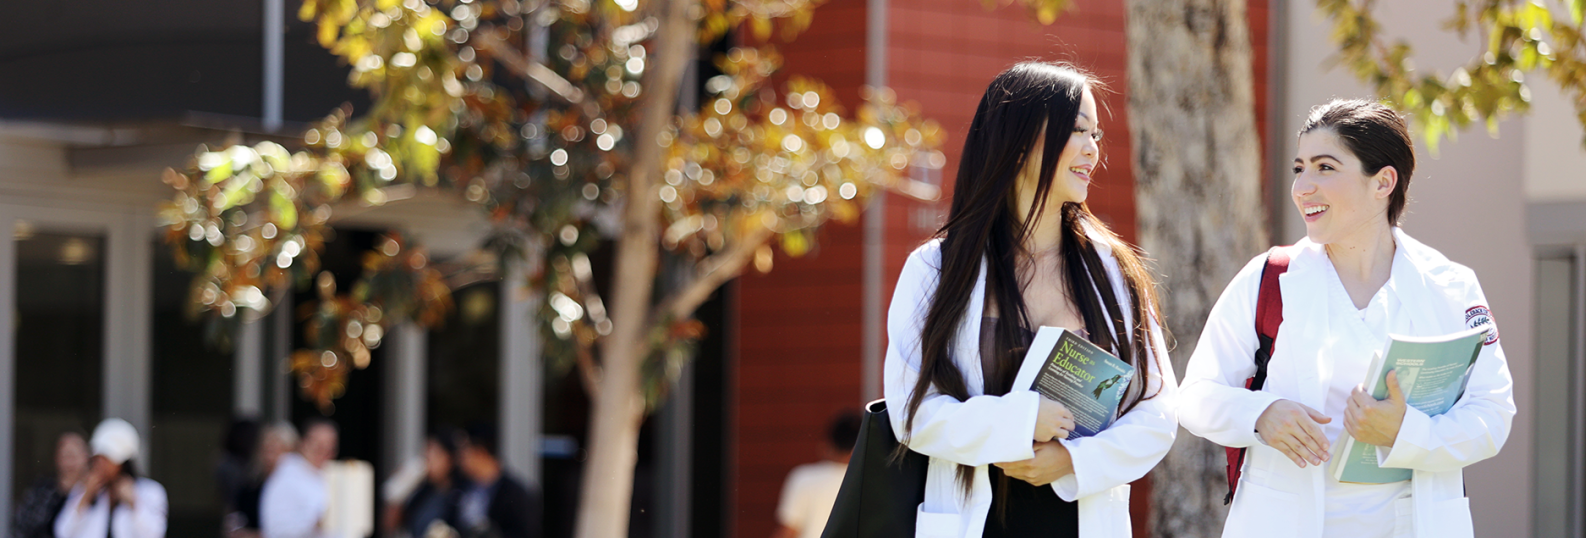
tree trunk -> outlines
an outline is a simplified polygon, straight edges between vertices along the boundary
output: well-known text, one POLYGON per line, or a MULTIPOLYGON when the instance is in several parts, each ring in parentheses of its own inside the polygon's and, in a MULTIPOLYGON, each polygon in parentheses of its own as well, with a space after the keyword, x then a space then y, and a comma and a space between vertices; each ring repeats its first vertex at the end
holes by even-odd
MULTIPOLYGON (((1174 369, 1181 374, 1195 347, 1208 312, 1234 274, 1268 244, 1260 168, 1260 145, 1255 124, 1250 41, 1244 0, 1127 0, 1127 16, 1129 111, 1141 247, 1157 261, 1157 271, 1164 273, 1163 314, 1178 343, 1172 353, 1174 369)), ((1226 483, 1222 448, 1181 430, 1174 447, 1154 472, 1151 527, 1155 537, 1210 537, 1219 535, 1226 517, 1226 483)))
POLYGON ((583 473, 576 534, 580 538, 618 538, 627 537, 638 436, 645 409, 641 388, 640 366, 646 354, 659 245, 659 203, 656 182, 662 163, 663 148, 658 144, 658 135, 664 131, 674 116, 679 85, 694 43, 693 22, 686 13, 692 2, 684 0, 661 0, 656 3, 661 21, 642 89, 647 95, 635 135, 634 161, 628 172, 624 222, 615 257, 616 272, 613 287, 612 332, 602 343, 602 375, 591 410, 588 454, 583 473))

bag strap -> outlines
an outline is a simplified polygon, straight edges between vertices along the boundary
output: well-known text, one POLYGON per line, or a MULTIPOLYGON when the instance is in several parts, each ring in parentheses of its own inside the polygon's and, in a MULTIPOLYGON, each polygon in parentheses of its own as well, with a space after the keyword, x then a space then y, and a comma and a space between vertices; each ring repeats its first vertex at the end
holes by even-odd
POLYGON ((1258 391, 1263 388, 1267 373, 1267 365, 1271 358, 1276 335, 1283 320, 1282 296, 1278 278, 1288 270, 1290 259, 1287 249, 1283 247, 1274 247, 1269 251, 1262 275, 1258 295, 1255 318, 1259 346, 1254 357, 1256 368, 1256 372, 1249 385, 1250 390, 1258 391))
MULTIPOLYGON (((1268 364, 1271 358, 1277 333, 1283 319, 1282 295, 1278 278, 1289 269, 1290 255, 1286 247, 1273 247, 1268 253, 1263 269, 1259 286, 1255 317, 1255 327, 1258 340, 1258 347, 1253 358, 1256 368, 1254 375, 1245 381, 1246 388, 1253 391, 1262 390, 1267 376, 1268 364)), ((1231 503, 1242 469, 1246 448, 1227 448, 1226 453, 1228 463, 1227 472, 1229 484, 1228 494, 1225 498, 1225 505, 1231 503)))

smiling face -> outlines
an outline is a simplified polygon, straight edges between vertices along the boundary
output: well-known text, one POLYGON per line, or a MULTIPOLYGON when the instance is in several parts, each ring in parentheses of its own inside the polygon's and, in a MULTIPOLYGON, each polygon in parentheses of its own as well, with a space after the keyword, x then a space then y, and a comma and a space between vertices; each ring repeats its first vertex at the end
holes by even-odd
POLYGON ((1295 174, 1291 195, 1306 224, 1307 236, 1314 242, 1326 245, 1357 235, 1375 233, 1388 226, 1389 198, 1397 181, 1397 171, 1389 165, 1369 176, 1364 171, 1361 161, 1345 147, 1332 129, 1324 128, 1308 132, 1300 136, 1293 170, 1295 174))
MULTIPOLYGON (((1102 133, 1098 121, 1097 104, 1090 90, 1086 89, 1083 93, 1074 127, 1058 159, 1055 174, 1046 201, 1046 209, 1055 213, 1064 203, 1086 201, 1093 171, 1099 160, 1099 143, 1102 133)), ((1020 174, 1018 184, 1018 198, 1026 219, 1033 205, 1034 195, 1038 190, 1046 131, 1044 125, 1020 174)))

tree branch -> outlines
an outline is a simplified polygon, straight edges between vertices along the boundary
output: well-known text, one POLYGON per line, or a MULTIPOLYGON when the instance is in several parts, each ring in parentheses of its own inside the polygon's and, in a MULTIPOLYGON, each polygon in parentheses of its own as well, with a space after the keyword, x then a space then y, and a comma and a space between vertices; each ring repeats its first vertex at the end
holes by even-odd
POLYGON ((566 102, 581 107, 587 116, 598 116, 599 111, 594 102, 586 97, 582 90, 545 65, 529 60, 501 38, 498 31, 478 31, 471 42, 509 70, 539 85, 559 97, 566 102))
POLYGON ((764 227, 760 227, 745 238, 732 244, 729 248, 710 256, 699 263, 700 270, 694 279, 687 284, 681 291, 661 302, 656 310, 658 315, 668 315, 673 319, 680 319, 688 317, 722 285, 729 280, 740 275, 743 268, 756 250, 772 237, 773 231, 764 227))
POLYGON ((591 347, 582 336, 575 334, 573 339, 576 351, 576 361, 580 374, 580 378, 584 389, 589 398, 593 399, 597 397, 599 393, 601 380, 603 373, 599 365, 595 363, 591 347))

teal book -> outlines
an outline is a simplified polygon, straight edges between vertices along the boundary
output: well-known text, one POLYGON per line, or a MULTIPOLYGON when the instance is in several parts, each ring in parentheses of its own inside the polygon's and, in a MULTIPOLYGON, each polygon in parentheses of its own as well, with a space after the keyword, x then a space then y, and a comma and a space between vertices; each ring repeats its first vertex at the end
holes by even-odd
POLYGON ((1013 386, 1032 390, 1067 407, 1075 417, 1075 428, 1068 439, 1093 436, 1109 427, 1117 417, 1119 403, 1133 378, 1135 368, 1080 336, 1063 328, 1041 326, 1023 361, 1013 386))
MULTIPOLYGON (((1386 349, 1374 355, 1365 384, 1375 399, 1388 399, 1387 372, 1397 370, 1399 383, 1408 405, 1430 416, 1440 415, 1448 411, 1464 393, 1472 369, 1483 345, 1488 326, 1483 326, 1447 335, 1428 337, 1412 337, 1392 335, 1386 349)), ((1380 467, 1377 446, 1357 441, 1346 432, 1334 447, 1330 471, 1336 480, 1353 483, 1378 484, 1409 480, 1413 470, 1380 467)))

